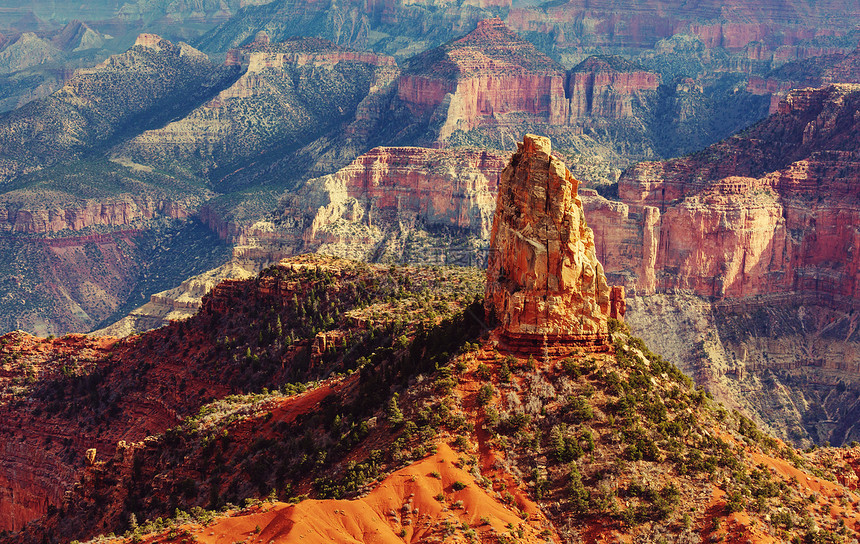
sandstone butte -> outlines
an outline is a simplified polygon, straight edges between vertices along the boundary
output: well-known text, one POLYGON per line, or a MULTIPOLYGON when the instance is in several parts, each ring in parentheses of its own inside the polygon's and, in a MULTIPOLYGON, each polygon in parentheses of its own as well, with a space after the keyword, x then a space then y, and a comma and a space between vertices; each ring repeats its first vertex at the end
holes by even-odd
POLYGON ((483 126, 495 126, 506 123, 521 126, 525 117, 530 122, 543 125, 566 126, 579 124, 584 117, 624 118, 632 115, 632 103, 637 93, 656 90, 660 82, 658 75, 624 62, 620 57, 589 58, 570 72, 507 27, 499 18, 481 20, 474 31, 459 39, 422 53, 409 61, 397 83, 397 97, 416 116, 442 115, 445 120, 438 132, 442 141, 458 130, 468 131, 483 126))
POLYGON ((488 316, 498 320, 503 335, 513 340, 550 339, 555 343, 568 341, 598 343, 606 342, 608 318, 624 316, 624 292, 622 287, 609 288, 602 266, 596 257, 593 232, 586 224, 582 203, 577 194, 579 182, 573 178, 563 161, 553 156, 549 138, 528 134, 501 175, 490 245, 485 302, 488 316))

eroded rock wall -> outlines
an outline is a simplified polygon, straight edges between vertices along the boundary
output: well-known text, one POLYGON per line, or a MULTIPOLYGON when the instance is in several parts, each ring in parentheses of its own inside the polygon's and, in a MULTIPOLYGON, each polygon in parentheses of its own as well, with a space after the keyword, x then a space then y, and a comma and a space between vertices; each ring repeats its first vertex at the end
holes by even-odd
POLYGON ((447 230, 457 236, 478 241, 488 238, 499 173, 505 163, 502 157, 485 151, 451 150, 404 147, 380 147, 360 156, 349 165, 334 174, 310 180, 294 195, 288 197, 282 202, 273 233, 280 233, 285 245, 296 251, 318 251, 356 258, 372 259, 379 246, 399 237, 430 230, 439 232, 447 230))
POLYGON ((660 163, 642 163, 626 172, 619 183, 620 200, 639 211, 651 206, 660 210, 659 243, 654 267, 656 282, 637 277, 636 283, 647 292, 682 290, 718 299, 789 293, 811 293, 825 300, 840 300, 851 307, 860 296, 856 279, 860 265, 855 249, 858 239, 856 226, 860 217, 860 165, 851 140, 858 131, 853 113, 860 99, 860 86, 843 85, 817 90, 794 91, 780 104, 779 112, 752 132, 731 138, 691 157, 660 163))
POLYGON ((45 200, 41 202, 34 202, 30 205, 17 199, 13 193, 0 198, 0 212, 0 233, 15 234, 51 234, 63 231, 80 231, 89 227, 127 227, 139 222, 161 217, 167 217, 175 219, 186 219, 191 215, 199 200, 190 198, 176 201, 165 198, 154 198, 137 195, 120 195, 107 201, 82 199, 68 202, 45 200))

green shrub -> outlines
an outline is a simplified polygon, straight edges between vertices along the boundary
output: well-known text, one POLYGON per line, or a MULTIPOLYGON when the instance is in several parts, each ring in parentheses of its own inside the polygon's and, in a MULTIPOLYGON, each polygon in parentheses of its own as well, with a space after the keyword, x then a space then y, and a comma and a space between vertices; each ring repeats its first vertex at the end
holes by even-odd
POLYGON ((569 403, 568 410, 575 420, 579 422, 588 421, 594 417, 593 409, 588 400, 580 396, 571 396, 569 399, 569 403))
POLYGON ((495 390, 492 385, 488 384, 484 384, 479 388, 476 399, 479 406, 483 406, 489 403, 495 394, 495 390))
POLYGON ((577 378, 581 377, 581 371, 578 363, 574 359, 567 357, 562 362, 562 367, 565 373, 573 378, 577 378))
POLYGON ((587 511, 589 503, 589 493, 582 481, 581 475, 577 465, 574 461, 569 464, 569 471, 567 490, 570 509, 577 513, 583 513, 587 511))
POLYGON ((404 421, 404 417, 402 412, 398 406, 397 400, 399 397, 398 393, 394 393, 390 399, 388 405, 387 412, 389 420, 392 425, 401 425, 404 421))
POLYGON ((499 370, 499 381, 502 383, 509 383, 511 378, 511 369, 506 359, 502 364, 499 370))

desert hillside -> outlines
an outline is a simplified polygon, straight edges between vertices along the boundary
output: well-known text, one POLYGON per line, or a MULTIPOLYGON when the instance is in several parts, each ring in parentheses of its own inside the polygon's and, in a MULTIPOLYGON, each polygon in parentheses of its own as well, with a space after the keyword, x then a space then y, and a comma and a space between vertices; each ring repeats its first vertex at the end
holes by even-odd
POLYGON ((110 541, 422 542, 451 538, 458 541, 595 542, 613 540, 696 542, 704 540, 771 542, 799 539, 839 543, 857 531, 857 450, 826 447, 801 452, 761 431, 746 415, 727 408, 630 333, 624 321, 627 304, 624 287, 608 284, 574 179, 547 139, 528 134, 501 176, 491 239, 495 250, 485 279, 470 269, 370 265, 313 254, 287 259, 249 280, 226 281, 205 297, 199 312, 188 320, 124 340, 77 337, 42 339, 19 333, 3 336, 5 436, 0 464, 7 492, 0 503, 6 543, 83 540, 110 541))

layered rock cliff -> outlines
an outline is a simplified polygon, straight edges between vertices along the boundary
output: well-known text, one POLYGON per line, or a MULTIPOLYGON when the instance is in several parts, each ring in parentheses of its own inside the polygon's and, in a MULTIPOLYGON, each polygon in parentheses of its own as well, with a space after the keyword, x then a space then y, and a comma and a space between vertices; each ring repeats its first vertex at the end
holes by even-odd
POLYGON ((839 85, 817 90, 792 91, 780 105, 778 113, 748 131, 692 156, 663 163, 643 163, 625 173, 619 183, 619 197, 637 210, 660 209, 660 239, 655 263, 656 283, 651 286, 647 280, 639 283, 646 291, 688 289, 697 294, 717 298, 792 293, 853 305, 859 294, 855 279, 858 263, 853 250, 856 239, 852 226, 857 224, 859 166, 854 157, 857 122, 853 114, 860 100, 860 86, 839 85))
POLYGON ((483 151, 380 147, 360 156, 348 166, 331 175, 310 180, 294 195, 281 202, 281 213, 275 220, 295 251, 314 251, 366 259, 392 253, 407 261, 438 260, 445 254, 456 262, 479 262, 481 258, 480 246, 473 243, 489 236, 493 201, 504 159, 496 154, 483 151), (472 241, 460 256, 455 248, 436 247, 430 239, 423 243, 416 239, 409 243, 406 239, 419 233, 443 232, 447 229, 453 236, 472 241), (411 246, 397 251, 391 244, 411 246))
POLYGON ((837 83, 860 83, 860 50, 855 50, 849 53, 839 53, 817 56, 799 61, 788 63, 765 75, 750 77, 747 89, 755 94, 770 95, 771 99, 770 113, 776 113, 780 102, 790 90, 799 88, 824 86, 837 83))
POLYGON ((726 4, 712 1, 682 4, 665 0, 654 0, 634 5, 616 0, 599 2, 579 0, 550 5, 518 5, 512 9, 508 0, 474 0, 450 2, 406 2, 379 1, 367 4, 352 0, 333 5, 317 2, 307 5, 289 1, 246 9, 231 20, 208 33, 201 42, 209 50, 224 50, 247 42, 259 28, 267 28, 278 41, 290 36, 307 34, 308 28, 339 44, 381 50, 403 57, 411 56, 409 42, 434 46, 456 37, 480 20, 492 16, 503 17, 508 25, 520 32, 534 34, 536 42, 546 43, 573 65, 591 54, 609 50, 616 54, 625 51, 633 55, 653 47, 659 40, 677 35, 695 36, 710 48, 717 48, 743 56, 752 48, 758 58, 785 62, 805 53, 805 49, 825 48, 854 29, 853 22, 860 14, 856 6, 833 0, 821 1, 811 4, 802 0, 775 0, 762 3, 749 0, 739 0, 726 4))
POLYGON ((504 123, 507 116, 520 114, 542 124, 564 124, 566 119, 565 73, 563 68, 506 27, 499 18, 480 21, 475 30, 464 37, 410 59, 398 84, 397 96, 415 115, 426 116, 433 114, 441 106, 442 110, 435 114, 445 119, 437 134, 443 140, 456 130, 468 131, 482 124, 504 123))
POLYGON ((813 6, 800 0, 760 2, 733 2, 729 5, 708 1, 690 5, 658 0, 632 6, 617 0, 594 2, 577 0, 543 8, 518 7, 510 11, 506 20, 515 30, 537 32, 552 36, 556 48, 564 55, 582 58, 583 53, 608 48, 623 48, 630 52, 651 48, 662 39, 680 35, 694 36, 710 49, 720 49, 745 55, 751 47, 755 49, 759 58, 775 61, 794 60, 793 54, 804 54, 803 47, 797 46, 815 38, 826 39, 830 37, 846 35, 851 32, 851 24, 840 16, 857 17, 857 6, 848 7, 834 0, 817 3, 813 6))
POLYGON ((39 193, 39 200, 30 195, 23 195, 19 192, 12 192, 0 195, 0 234, 55 234, 64 231, 79 231, 94 227, 125 229, 146 221, 162 217, 177 219, 187 219, 200 202, 199 198, 189 197, 176 201, 164 195, 159 198, 146 195, 119 195, 109 200, 75 199, 58 191, 55 195, 47 191, 39 193))
MULTIPOLYGON (((498 19, 480 21, 474 31, 462 38, 421 54, 408 61, 397 84, 397 97, 415 116, 431 117, 435 137, 444 142, 456 131, 468 132, 478 128, 497 131, 502 127, 522 126, 538 124, 564 131, 566 127, 580 127, 583 117, 613 121, 633 116, 633 103, 649 102, 660 83, 659 75, 638 67, 620 57, 606 56, 588 58, 569 72, 513 32, 498 19)), ((574 134, 578 129, 566 129, 574 134)))
POLYGON ((579 182, 572 177, 562 161, 553 156, 550 139, 527 134, 507 167, 502 171, 491 239, 485 302, 489 314, 500 323, 504 334, 514 337, 554 338, 563 341, 605 341, 610 313, 610 291, 603 269, 595 254, 593 232, 586 224, 582 204, 577 194, 579 182))
POLYGON ((660 83, 660 75, 638 67, 618 56, 594 56, 588 58, 571 70, 566 87, 566 94, 570 97, 569 114, 571 118, 589 117, 607 119, 617 119, 633 116, 633 100, 646 101, 642 95, 646 93, 656 91, 660 83))

